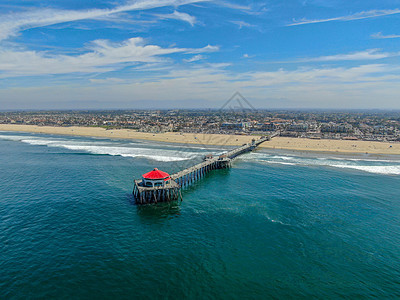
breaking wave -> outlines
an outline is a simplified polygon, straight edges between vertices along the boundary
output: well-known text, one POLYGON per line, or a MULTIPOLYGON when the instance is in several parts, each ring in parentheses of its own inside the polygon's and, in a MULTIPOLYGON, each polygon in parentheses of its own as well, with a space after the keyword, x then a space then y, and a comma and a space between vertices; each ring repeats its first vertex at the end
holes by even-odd
POLYGON ((400 175, 400 165, 395 166, 397 165, 391 166, 392 165, 384 166, 365 166, 345 165, 333 165, 333 167, 342 168, 347 168, 359 170, 368 172, 372 173, 388 175, 400 175))
POLYGON ((158 161, 166 162, 181 161, 192 159, 202 154, 199 152, 190 151, 181 147, 176 149, 162 149, 152 148, 148 145, 150 144, 144 145, 133 143, 126 143, 99 141, 83 141, 81 140, 49 138, 25 136, 7 135, 0 135, 0 139, 23 142, 24 143, 37 146, 43 146, 68 149, 74 151, 99 155, 107 155, 127 157, 140 157, 158 161))
POLYGON ((389 175, 400 175, 400 161, 398 160, 361 158, 349 158, 327 157, 305 157, 289 155, 278 155, 262 153, 250 153, 243 156, 241 159, 255 161, 262 163, 286 165, 291 166, 313 166, 328 167, 357 170, 376 174, 389 175))

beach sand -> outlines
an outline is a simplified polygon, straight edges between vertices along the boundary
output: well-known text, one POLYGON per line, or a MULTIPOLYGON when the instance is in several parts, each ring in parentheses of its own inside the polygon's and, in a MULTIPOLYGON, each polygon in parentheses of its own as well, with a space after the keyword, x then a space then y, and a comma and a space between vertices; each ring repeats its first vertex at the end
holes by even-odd
POLYGON ((362 141, 336 140, 322 139, 320 140, 301 138, 276 137, 270 141, 259 145, 263 148, 292 150, 303 151, 333 152, 346 153, 359 153, 382 154, 400 155, 400 143, 377 142, 371 141, 362 141))
MULTIPOLYGON (((125 139, 136 139, 185 144, 210 145, 219 145, 238 146, 250 142, 255 137, 251 136, 212 134, 204 134, 182 133, 169 132, 156 134, 139 132, 128 129, 121 129, 107 130, 103 128, 95 127, 62 127, 4 124, 0 124, 0 131, 15 131, 63 135, 82 136, 112 138, 125 139)), ((260 145, 261 148, 306 151, 328 152, 351 153, 388 154, 396 155, 400 155, 400 143, 374 142, 366 141, 328 140, 319 140, 299 138, 276 137, 271 140, 260 145)))

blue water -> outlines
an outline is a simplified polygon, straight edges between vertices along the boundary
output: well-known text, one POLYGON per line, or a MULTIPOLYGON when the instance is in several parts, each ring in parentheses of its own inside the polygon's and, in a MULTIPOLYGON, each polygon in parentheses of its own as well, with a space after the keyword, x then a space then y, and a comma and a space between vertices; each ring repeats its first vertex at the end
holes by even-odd
POLYGON ((133 179, 156 167, 171 173, 200 160, 206 152, 220 153, 229 147, 193 147, 138 141, 112 140, 0 132, 0 299, 52 298, 79 299, 111 298, 188 299, 216 298, 220 299, 311 298, 400 298, 400 157, 348 156, 260 150, 237 159, 230 170, 217 170, 182 193, 184 201, 154 206, 136 206, 131 195, 133 179))

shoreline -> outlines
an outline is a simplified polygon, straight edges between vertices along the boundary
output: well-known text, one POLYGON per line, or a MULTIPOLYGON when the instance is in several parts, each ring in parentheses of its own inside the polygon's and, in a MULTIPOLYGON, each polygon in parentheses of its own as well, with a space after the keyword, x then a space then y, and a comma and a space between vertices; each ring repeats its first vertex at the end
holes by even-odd
MULTIPOLYGON (((15 132, 24 132, 46 134, 108 138, 113 139, 134 139, 183 144, 225 146, 238 146, 250 142, 255 136, 212 134, 202 134, 171 132, 161 133, 145 133, 130 129, 117 129, 109 130, 99 127, 79 127, 75 126, 67 127, 39 126, 33 125, 0 124, 0 131, 15 132)), ((351 154, 369 154, 400 155, 400 143, 378 142, 373 141, 349 140, 334 140, 324 139, 318 140, 302 138, 276 137, 269 141, 258 146, 263 149, 270 149, 289 150, 311 152, 321 152, 351 154)))

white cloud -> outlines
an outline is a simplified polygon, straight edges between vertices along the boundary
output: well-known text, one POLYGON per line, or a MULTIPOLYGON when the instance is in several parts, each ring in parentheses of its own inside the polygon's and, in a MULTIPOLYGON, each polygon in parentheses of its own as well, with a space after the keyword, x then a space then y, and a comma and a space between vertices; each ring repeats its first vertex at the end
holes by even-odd
POLYGON ((220 6, 239 11, 245 14, 252 15, 261 15, 267 12, 268 11, 267 7, 267 3, 263 1, 251 1, 254 2, 249 5, 244 5, 230 2, 221 0, 214 0, 213 2, 220 6))
POLYGON ((219 46, 216 46, 208 45, 204 47, 199 49, 192 49, 187 51, 187 53, 197 54, 198 53, 203 53, 216 52, 220 50, 219 46))
POLYGON ((176 53, 185 53, 189 54, 198 53, 204 53, 212 51, 216 51, 217 47, 209 45, 205 47, 197 49, 185 48, 162 48, 156 45, 147 45, 142 38, 132 38, 120 43, 115 43, 105 40, 98 40, 94 41, 87 47, 88 52, 77 56, 67 55, 50 55, 46 52, 26 51, 17 51, 0 49, 0 71, 4 73, 0 76, 3 78, 11 76, 26 76, 52 74, 63 74, 79 72, 84 73, 104 72, 116 70, 128 65, 140 63, 152 63, 164 61, 160 56, 176 53))
POLYGON ((356 13, 351 15, 343 16, 332 18, 321 19, 309 20, 307 19, 295 20, 294 19, 292 23, 287 25, 288 26, 295 26, 308 24, 319 23, 337 21, 348 21, 372 18, 390 15, 398 14, 400 13, 400 9, 393 9, 391 10, 376 10, 364 11, 356 13))
POLYGON ((384 35, 380 32, 376 33, 375 33, 371 35, 372 38, 377 39, 389 39, 400 38, 400 35, 396 34, 388 35, 384 35))
POLYGON ((190 62, 194 62, 205 59, 205 57, 204 56, 199 54, 200 55, 196 55, 188 59, 184 59, 184 61, 190 63, 190 62))
POLYGON ((221 6, 236 10, 239 10, 245 12, 250 12, 252 8, 251 7, 251 6, 242 5, 238 4, 231 3, 226 1, 217 1, 217 3, 221 6))
MULTIPOLYGON (((17 35, 20 31, 32 28, 41 27, 68 22, 108 17, 112 15, 130 11, 145 10, 161 7, 169 6, 180 7, 178 6, 194 3, 207 1, 209 0, 143 0, 139 1, 131 1, 131 3, 126 5, 118 6, 112 9, 71 10, 43 9, 37 9, 30 11, 19 13, 6 14, 0 15, 0 41, 8 38, 12 36, 17 35)), ((186 16, 179 15, 183 18, 186 16)))
POLYGON ((269 72, 260 72, 246 73, 249 78, 252 86, 276 86, 289 84, 290 85, 317 85, 341 84, 358 83, 376 81, 384 81, 391 78, 390 72, 396 74, 397 81, 400 77, 398 74, 400 68, 381 64, 367 64, 349 68, 342 67, 332 68, 301 68, 291 71, 281 69, 277 71, 269 72))
POLYGON ((111 84, 120 83, 124 83, 126 80, 119 78, 110 78, 100 79, 92 78, 88 80, 92 83, 103 84, 111 84))
POLYGON ((254 27, 256 26, 243 21, 232 21, 230 22, 239 26, 239 29, 242 29, 243 27, 247 27, 249 28, 254 27))
POLYGON ((193 27, 196 22, 196 18, 193 16, 189 15, 189 14, 176 11, 175 11, 171 14, 158 14, 154 15, 162 19, 172 19, 179 20, 187 22, 193 27))
POLYGON ((381 53, 379 49, 371 49, 363 51, 346 54, 340 54, 328 56, 324 56, 299 60, 301 62, 316 62, 339 61, 343 61, 364 60, 373 60, 386 58, 390 57, 399 56, 400 54, 400 53, 394 53, 382 52, 381 53))

